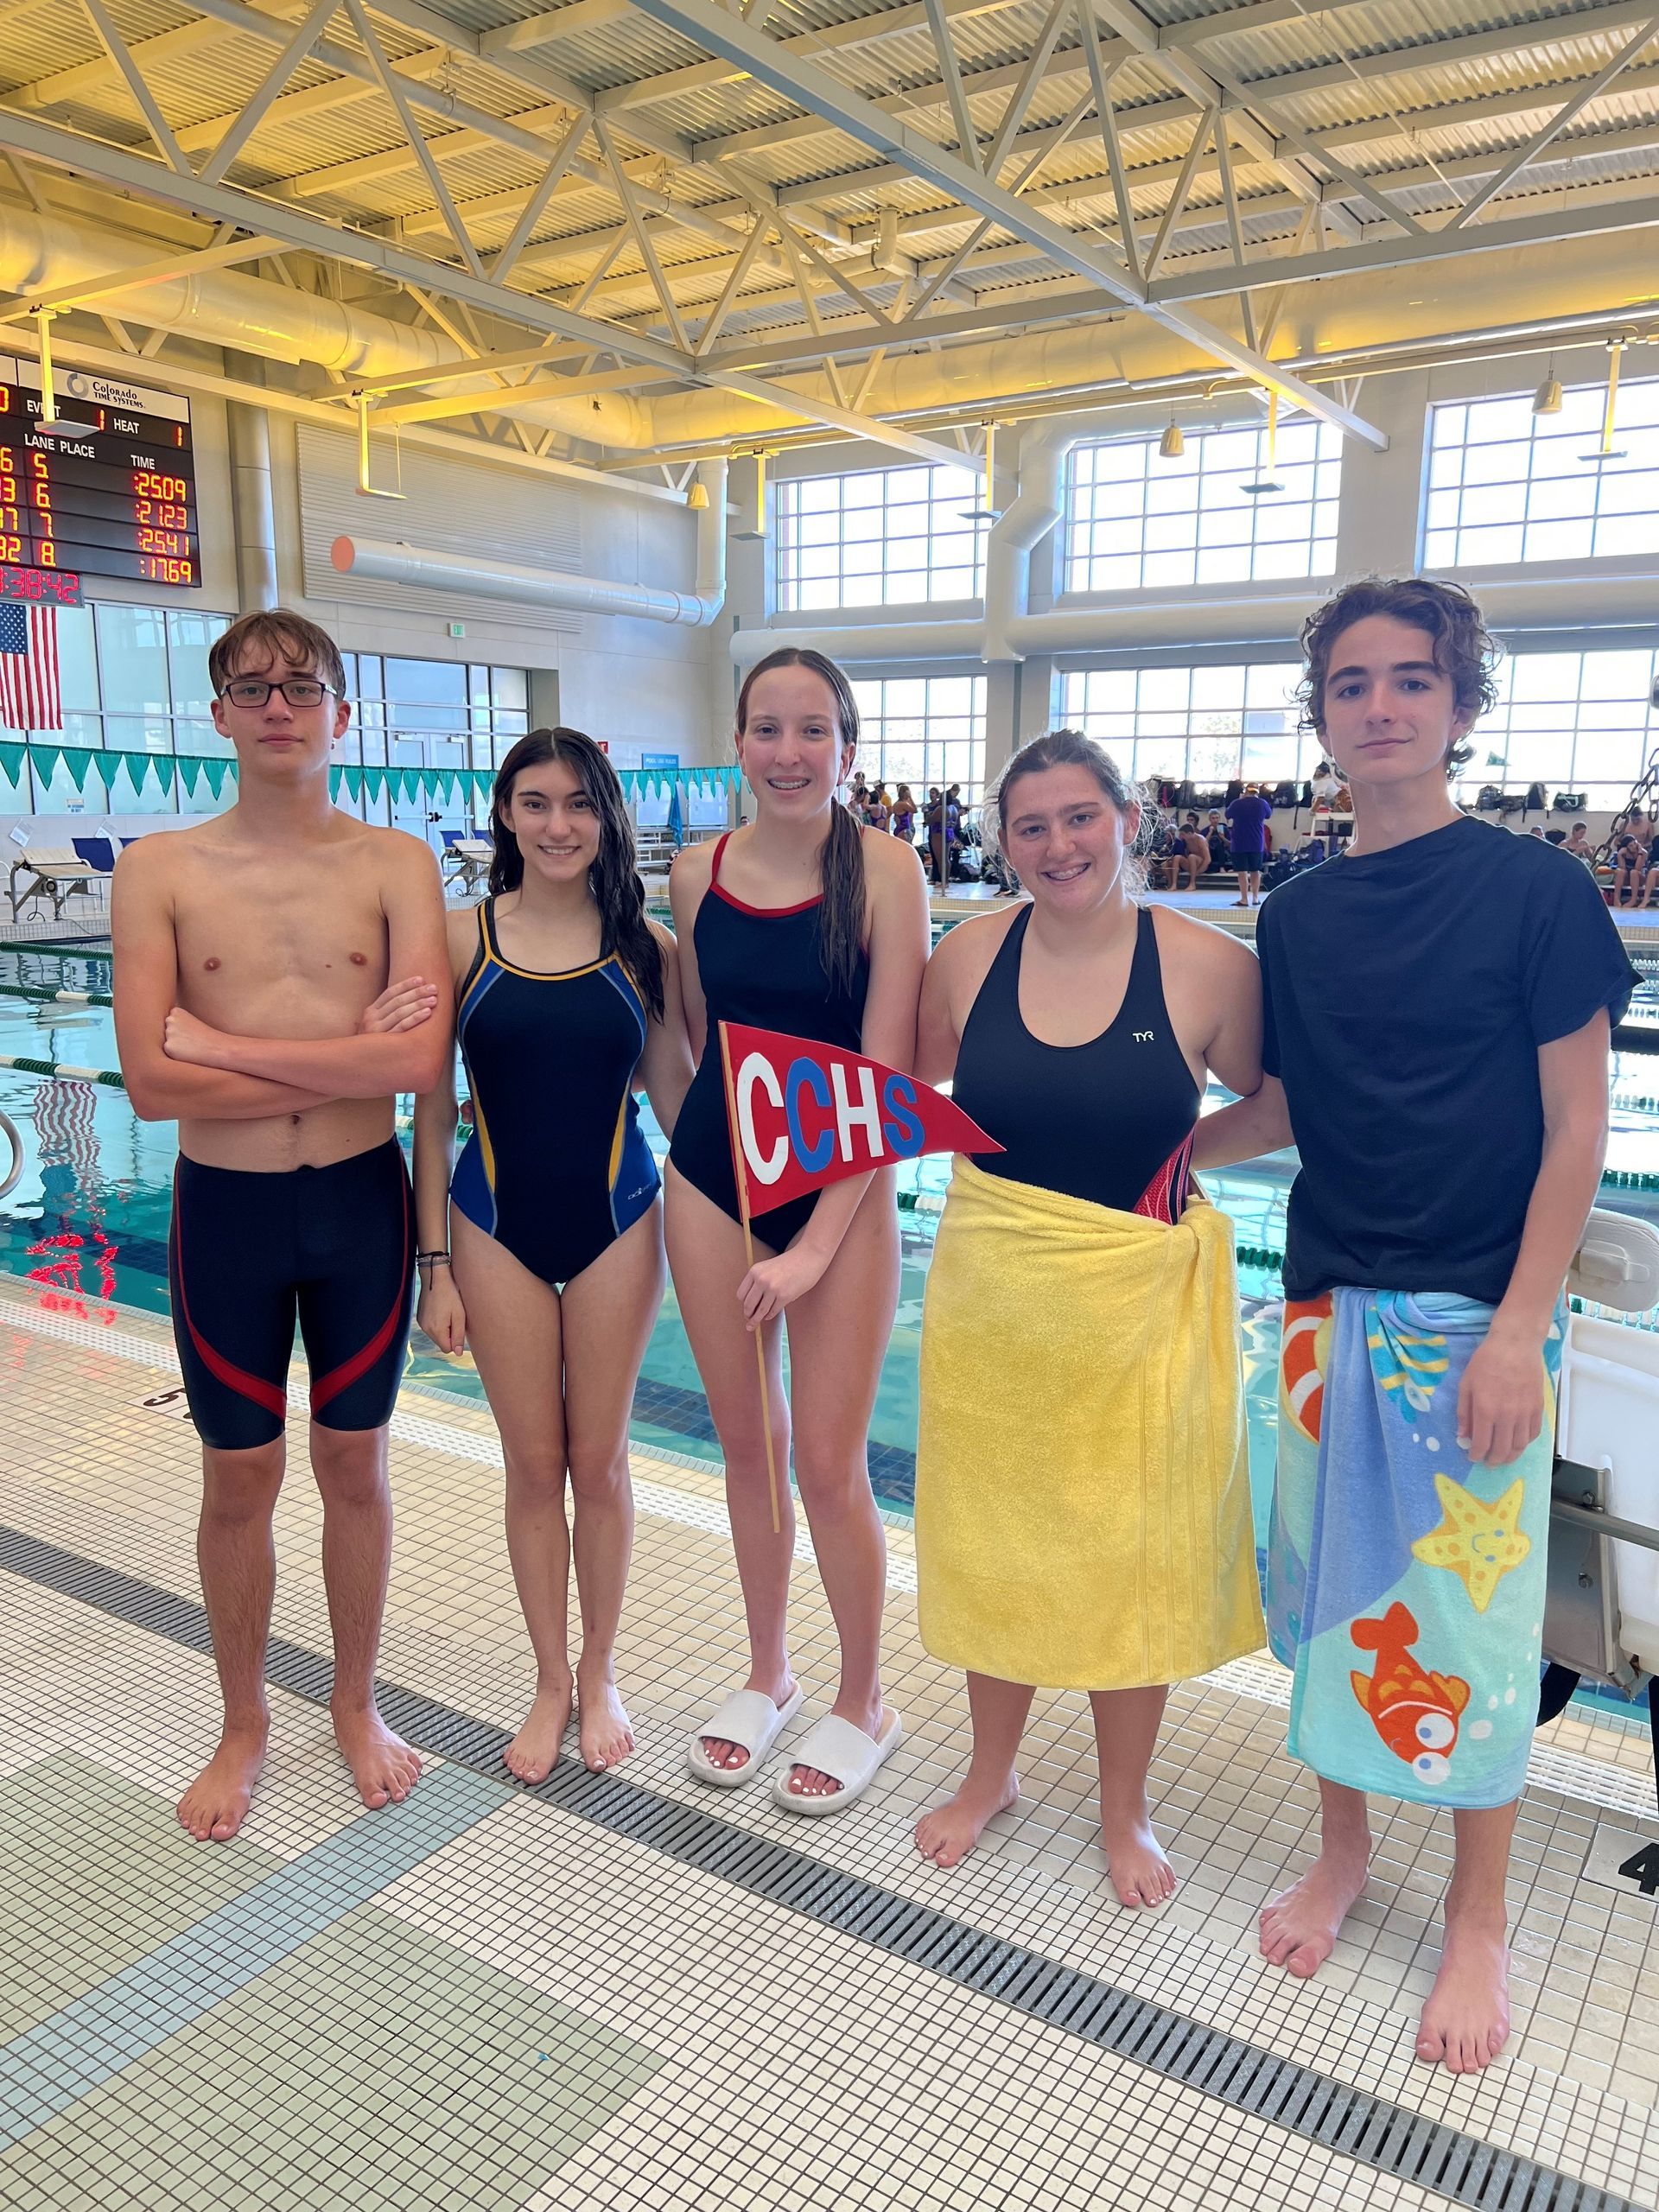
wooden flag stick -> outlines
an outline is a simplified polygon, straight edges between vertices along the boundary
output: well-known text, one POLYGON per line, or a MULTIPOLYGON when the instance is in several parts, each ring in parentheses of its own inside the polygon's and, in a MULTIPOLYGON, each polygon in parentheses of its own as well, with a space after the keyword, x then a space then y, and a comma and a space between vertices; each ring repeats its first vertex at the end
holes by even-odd
MULTIPOLYGON (((747 1268, 752 1270, 755 1263, 746 1161, 739 1128, 727 1027, 723 1021, 719 1024, 726 1108, 733 1152, 747 1268)), ((763 1326, 753 1329, 769 1483, 772 1533, 781 1534, 778 1477, 770 1416, 769 1393, 763 1326)))

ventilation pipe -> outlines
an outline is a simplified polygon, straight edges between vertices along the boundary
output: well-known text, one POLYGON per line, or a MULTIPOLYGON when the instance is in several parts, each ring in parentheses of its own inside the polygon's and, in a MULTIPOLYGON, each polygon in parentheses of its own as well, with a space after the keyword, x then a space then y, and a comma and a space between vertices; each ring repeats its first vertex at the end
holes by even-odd
MULTIPOLYGON (((1522 329, 1538 323, 1543 301, 1550 318, 1605 311, 1608 300, 1646 296, 1651 283, 1628 236, 1612 232, 1522 250, 1471 251, 1452 283, 1427 281, 1421 264, 1325 279, 1294 290, 1280 324, 1294 362, 1374 344, 1382 330, 1396 340, 1443 340, 1501 325, 1522 329)), ((316 364, 353 383, 453 361, 454 348, 442 334, 229 269, 101 294, 99 307, 127 321, 287 362, 316 364)), ((864 396, 868 411, 882 416, 957 407, 982 410, 998 403, 1193 373, 1192 345, 1144 316, 1122 315, 935 351, 890 352, 864 396)), ((801 416, 715 388, 643 400, 613 392, 513 404, 516 416, 573 438, 634 452, 753 439, 772 429, 800 429, 801 416)), ((158 243, 91 223, 0 203, 0 289, 25 299, 155 263, 158 243)), ((803 397, 834 398, 826 376, 813 373, 796 380, 803 397)), ((445 392, 499 391, 492 378, 445 381, 445 392)))
POLYGON ((1027 613, 1032 553, 1060 520, 1063 506, 1063 480, 1065 459, 1071 448, 1090 434, 1076 422, 1036 428, 1020 440, 1017 497, 991 527, 986 545, 985 620, 981 656, 987 663, 1014 660, 1024 657, 1012 642, 1011 625, 1027 613))
POLYGON ((590 578, 478 559, 464 555, 346 535, 335 538, 330 553, 337 571, 375 581, 575 612, 650 620, 702 627, 713 625, 723 608, 726 592, 726 463, 722 461, 700 463, 696 478, 708 502, 696 509, 696 585, 691 594, 641 584, 590 578))

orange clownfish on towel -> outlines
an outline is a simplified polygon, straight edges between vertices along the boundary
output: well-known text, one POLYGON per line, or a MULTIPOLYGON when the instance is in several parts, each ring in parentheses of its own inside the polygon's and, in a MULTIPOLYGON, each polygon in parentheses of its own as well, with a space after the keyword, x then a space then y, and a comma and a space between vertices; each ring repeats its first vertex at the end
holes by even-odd
POLYGON ((1421 1783, 1433 1787, 1443 1783, 1449 1774, 1449 1755, 1457 1740, 1459 1717, 1470 1701, 1470 1685, 1460 1678, 1423 1670, 1409 1649, 1420 1632, 1416 1618, 1403 1603, 1395 1602, 1382 1620, 1357 1620, 1350 1633, 1356 1646, 1377 1654, 1372 1676, 1350 1673, 1354 1693, 1389 1750, 1409 1764, 1421 1783))

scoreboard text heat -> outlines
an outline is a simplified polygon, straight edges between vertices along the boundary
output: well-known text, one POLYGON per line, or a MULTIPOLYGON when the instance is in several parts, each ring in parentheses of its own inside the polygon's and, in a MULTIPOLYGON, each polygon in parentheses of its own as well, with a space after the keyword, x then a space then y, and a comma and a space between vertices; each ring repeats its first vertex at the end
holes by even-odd
POLYGON ((42 429, 38 372, 33 364, 0 359, 0 569, 124 577, 172 587, 199 588, 200 575, 188 404, 173 395, 142 390, 79 372, 60 372, 55 381, 56 425, 42 429))

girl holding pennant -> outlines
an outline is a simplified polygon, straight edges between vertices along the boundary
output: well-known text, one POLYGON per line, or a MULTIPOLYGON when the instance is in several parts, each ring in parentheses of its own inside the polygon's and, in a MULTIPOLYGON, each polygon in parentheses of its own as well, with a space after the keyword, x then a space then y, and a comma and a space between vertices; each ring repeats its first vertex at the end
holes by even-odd
POLYGON ((1175 1884, 1150 1825, 1145 1786, 1169 1684, 1258 1648, 1262 1634, 1251 1523, 1231 1224, 1188 1186, 1188 1159, 1207 1070, 1242 1093, 1260 1083, 1259 995, 1249 949, 1191 917, 1138 904, 1140 798, 1096 742, 1067 730, 1028 743, 1005 771, 996 805, 1001 846, 1032 900, 958 926, 933 953, 923 995, 917 1072, 928 1083, 955 1077, 954 1101, 1004 1148, 956 1165, 930 1270, 923 1333, 916 1518, 920 1631, 929 1652, 968 1671, 972 1759, 957 1794, 918 1824, 918 1848, 941 1868, 957 1866, 1019 1791, 1014 1763, 1035 1685, 1089 1692, 1098 1751, 1103 1841, 1117 1897, 1128 1907, 1159 1904, 1175 1884), (971 1399, 960 1387, 963 1372, 986 1372, 990 1387, 971 1399))
POLYGON ((416 1103, 414 1143, 422 1326, 442 1351, 471 1349, 503 1442, 508 1550, 537 1667, 534 1705, 503 1757, 511 1771, 533 1785, 552 1770, 575 1700, 582 1758, 593 1770, 616 1766, 633 1750, 632 1732, 613 1678, 613 1653, 631 1552, 632 1520, 626 1431, 638 1374, 663 1295, 664 1269, 658 1174, 639 1126, 633 1090, 644 1085, 660 1123, 671 1131, 690 1076, 672 935, 647 918, 621 786, 607 758, 586 734, 563 728, 533 731, 512 746, 495 780, 489 898, 448 916, 458 1039, 471 1088, 474 1128, 451 1175, 457 1109, 453 1074, 416 1103), (567 1655, 567 1587, 573 1542, 584 1640, 574 1675, 567 1655), (566 1525, 566 1472, 574 1497, 574 1540, 566 1525))
POLYGON ((815 651, 781 650, 759 661, 741 686, 735 718, 738 759, 756 801, 753 824, 677 856, 670 880, 689 1026, 700 1063, 673 1138, 667 1177, 667 1243, 681 1311, 725 1456, 728 1501, 751 1649, 748 1677, 690 1741, 692 1774, 723 1788, 749 1782, 804 1695, 791 1670, 785 1626, 795 1532, 786 1482, 775 1521, 769 1468, 788 1468, 792 1419, 795 1472, 840 1645, 841 1681, 831 1708, 804 1737, 773 1793, 786 1810, 825 1815, 852 1803, 899 1738, 899 1718, 882 1703, 878 1659, 887 1558, 867 1465, 867 1433, 899 1293, 899 1250, 892 1169, 877 1167, 750 1215, 737 1186, 719 1023, 741 1023, 869 1055, 903 1071, 911 1067, 928 930, 925 890, 915 855, 895 839, 861 827, 836 795, 850 772, 859 730, 856 706, 843 671, 815 651), (788 1311, 791 1395, 781 1388, 781 1318, 788 1311))

